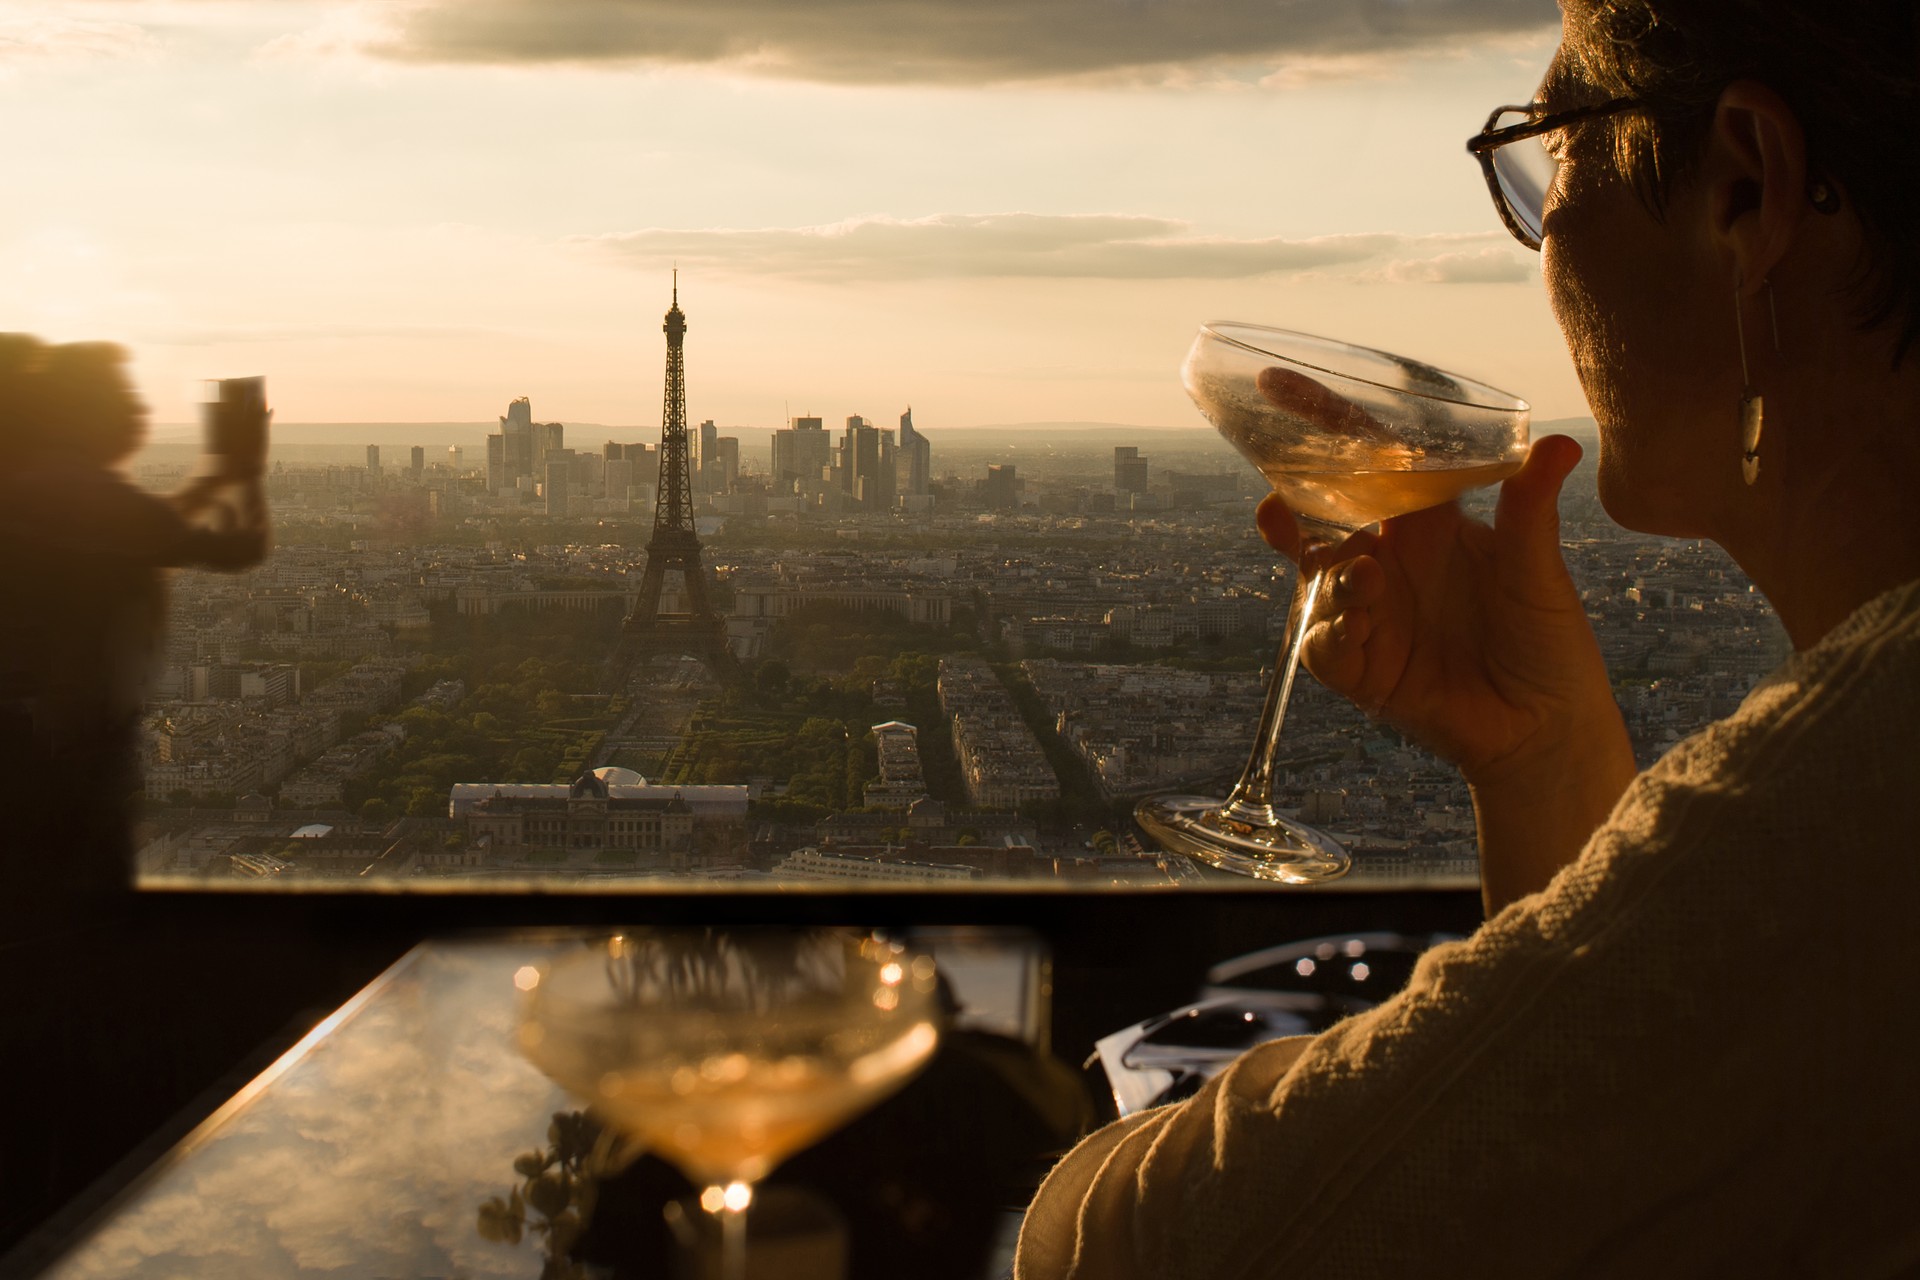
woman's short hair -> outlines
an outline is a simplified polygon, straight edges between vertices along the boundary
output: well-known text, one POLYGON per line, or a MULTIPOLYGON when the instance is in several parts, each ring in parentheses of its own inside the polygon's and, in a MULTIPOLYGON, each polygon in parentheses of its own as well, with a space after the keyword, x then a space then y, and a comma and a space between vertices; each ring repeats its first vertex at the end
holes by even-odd
POLYGON ((1865 231, 1865 254, 1855 281, 1863 326, 1896 325, 1898 360, 1920 335, 1920 104, 1916 6, 1906 0, 1564 0, 1563 50, 1603 96, 1633 97, 1646 109, 1621 117, 1615 132, 1617 161, 1652 210, 1660 213, 1672 184, 1688 174, 1713 118, 1719 93, 1733 80, 1752 79, 1770 86, 1794 109, 1806 133, 1810 173, 1834 184, 1851 203, 1865 231))

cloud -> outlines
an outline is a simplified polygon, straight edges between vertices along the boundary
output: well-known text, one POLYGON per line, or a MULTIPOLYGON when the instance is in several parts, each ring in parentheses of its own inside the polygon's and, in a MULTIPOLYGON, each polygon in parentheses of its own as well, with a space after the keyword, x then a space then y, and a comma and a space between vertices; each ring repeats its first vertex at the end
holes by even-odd
POLYGON ((1336 235, 1294 240, 1275 238, 1238 239, 1195 235, 1185 222, 1136 215, 941 214, 909 221, 877 215, 814 227, 692 230, 648 229, 576 239, 575 243, 636 266, 658 267, 670 261, 738 277, 835 282, 975 278, 1104 279, 1230 279, 1354 268, 1392 258, 1373 273, 1397 272, 1396 280, 1441 283, 1525 278, 1524 268, 1501 275, 1500 262, 1513 260, 1497 248, 1479 248, 1498 236, 1411 236, 1381 233, 1336 235))
POLYGON ((804 0, 415 0, 387 14, 381 31, 357 38, 360 50, 380 58, 410 62, 700 65, 784 78, 840 83, 969 85, 1134 74, 1203 62, 1270 68, 1297 59, 1317 61, 1407 51, 1556 28, 1559 16, 1553 0, 804 0))
POLYGON ((157 55, 161 44, 146 28, 129 23, 0 7, 0 76, 22 69, 103 60, 148 59, 157 55))
POLYGON ((1392 261, 1362 278, 1389 283, 1511 283, 1529 280, 1534 273, 1533 265, 1506 248, 1491 247, 1474 251, 1443 252, 1430 257, 1392 261))

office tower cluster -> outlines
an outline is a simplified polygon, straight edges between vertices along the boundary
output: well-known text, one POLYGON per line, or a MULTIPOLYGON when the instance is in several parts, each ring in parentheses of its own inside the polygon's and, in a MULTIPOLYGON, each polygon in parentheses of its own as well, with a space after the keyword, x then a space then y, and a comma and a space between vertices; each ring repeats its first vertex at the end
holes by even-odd
POLYGON ((928 439, 913 426, 911 407, 900 416, 899 431, 881 428, 859 415, 849 415, 837 442, 818 416, 793 417, 787 428, 772 433, 772 486, 776 496, 799 496, 808 506, 834 510, 875 512, 930 509, 931 451, 928 439))
POLYGON ((531 493, 544 481, 549 461, 565 461, 572 453, 564 448, 564 431, 562 423, 537 423, 533 421, 529 398, 521 397, 510 403, 507 414, 499 419, 500 431, 487 437, 487 480, 489 492, 498 495, 516 490, 531 493))
POLYGON ((707 419, 699 425, 697 436, 689 438, 692 446, 691 472, 694 491, 721 494, 733 492, 740 474, 740 448, 738 437, 719 435, 715 422, 707 419))
MULTIPOLYGON (((607 441, 598 453, 567 446, 562 422, 534 422, 528 397, 513 400, 499 422, 500 430, 487 437, 486 483, 489 494, 528 505, 553 517, 627 512, 637 506, 644 511, 653 501, 658 449, 653 444, 607 441)), ((451 460, 456 471, 462 462, 454 449, 451 460)))
MULTIPOLYGON (((453 517, 465 511, 468 499, 462 493, 464 453, 457 445, 448 450, 445 462, 428 466, 426 446, 407 446, 405 466, 386 467, 383 462, 382 445, 370 443, 364 446, 365 465, 362 479, 351 482, 353 490, 376 496, 382 520, 391 526, 404 526, 421 519, 453 517)), ((304 481, 282 481, 278 496, 285 497, 288 490, 299 491, 304 481)), ((329 478, 321 488, 337 492, 335 482, 329 478)))

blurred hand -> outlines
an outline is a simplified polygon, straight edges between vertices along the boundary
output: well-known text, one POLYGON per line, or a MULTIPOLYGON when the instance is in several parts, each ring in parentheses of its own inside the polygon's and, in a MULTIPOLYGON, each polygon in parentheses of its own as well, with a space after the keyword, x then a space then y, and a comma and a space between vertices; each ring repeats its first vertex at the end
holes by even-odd
MULTIPOLYGON (((1384 521, 1377 532, 1362 531, 1331 548, 1314 548, 1313 559, 1330 569, 1318 618, 1307 637, 1302 659, 1317 679, 1459 766, 1472 785, 1493 785, 1543 759, 1576 766, 1587 746, 1606 757, 1595 764, 1617 774, 1626 735, 1598 646, 1560 551, 1557 501, 1562 484, 1582 456, 1579 445, 1567 436, 1549 436, 1534 443, 1522 469, 1503 483, 1493 526, 1466 518, 1455 503, 1384 521)), ((1302 550, 1299 528, 1277 495, 1269 495, 1257 512, 1265 540, 1297 563, 1302 550)))
POLYGON ((220 481, 219 488, 234 490, 231 502, 212 504, 198 562, 217 571, 232 572, 250 568, 264 561, 271 547, 271 526, 262 482, 258 477, 241 481, 220 481))
POLYGON ((205 510, 213 504, 219 492, 227 482, 221 475, 200 475, 189 480, 187 484, 170 494, 167 499, 182 516, 190 518, 205 510))

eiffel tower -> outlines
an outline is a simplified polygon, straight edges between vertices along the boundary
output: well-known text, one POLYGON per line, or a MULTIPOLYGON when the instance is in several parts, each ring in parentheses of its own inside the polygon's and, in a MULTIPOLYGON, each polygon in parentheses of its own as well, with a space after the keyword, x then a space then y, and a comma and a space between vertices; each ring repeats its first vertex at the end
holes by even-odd
POLYGON ((666 315, 667 356, 657 501, 641 584, 623 624, 620 642, 610 667, 611 688, 622 689, 649 655, 664 652, 689 654, 702 660, 717 675, 728 674, 733 664, 724 640, 723 622, 710 606, 692 507, 683 346, 687 320, 678 305, 676 270, 671 308, 666 315), (685 612, 661 613, 662 591, 668 569, 680 572, 685 612))

